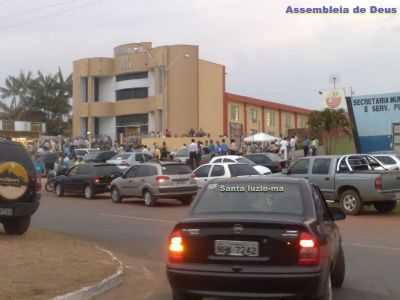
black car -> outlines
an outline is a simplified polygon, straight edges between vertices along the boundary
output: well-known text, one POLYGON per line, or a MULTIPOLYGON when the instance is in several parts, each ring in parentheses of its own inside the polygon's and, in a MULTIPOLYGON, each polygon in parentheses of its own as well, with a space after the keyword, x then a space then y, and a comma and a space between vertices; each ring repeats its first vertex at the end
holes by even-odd
POLYGON ((170 235, 167 268, 167 274, 173 293, 173 300, 198 299, 209 296, 280 299, 312 299, 327 300, 332 298, 332 287, 340 287, 344 281, 345 269, 345 262, 340 233, 334 220, 344 219, 345 215, 339 209, 329 208, 318 189, 303 179, 258 176, 245 178, 219 179, 210 182, 202 189, 192 206, 188 218, 177 224, 170 235))
POLYGON ((5 140, 0 138, 0 220, 7 234, 21 235, 27 231, 30 225, 31 216, 35 213, 39 206, 41 185, 41 179, 36 174, 35 168, 29 155, 22 145, 5 140))
POLYGON ((71 168, 65 175, 57 176, 55 180, 55 189, 57 196, 61 197, 66 193, 83 194, 86 199, 92 199, 96 194, 100 194, 109 191, 109 186, 112 180, 122 175, 122 171, 117 166, 110 164, 81 164, 71 168))
POLYGON ((104 163, 108 160, 109 160, 117 154, 116 152, 112 151, 92 151, 83 157, 86 162, 95 163, 104 163))
POLYGON ((258 165, 261 165, 270 169, 272 173, 277 173, 282 171, 283 165, 282 159, 280 158, 278 154, 274 153, 254 153, 245 155, 244 156, 258 165))

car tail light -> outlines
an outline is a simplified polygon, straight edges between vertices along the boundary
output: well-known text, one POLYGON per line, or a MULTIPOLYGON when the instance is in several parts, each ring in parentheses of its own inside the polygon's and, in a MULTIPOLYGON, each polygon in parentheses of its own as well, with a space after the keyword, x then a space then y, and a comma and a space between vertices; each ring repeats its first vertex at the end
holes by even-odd
POLYGON ((184 241, 180 230, 177 230, 172 233, 169 240, 168 253, 168 257, 170 261, 178 261, 182 259, 185 251, 184 241))
POLYGON ((377 177, 375 180, 375 188, 377 191, 381 191, 382 189, 382 179, 381 177, 377 177))
POLYGON ((300 234, 299 247, 299 253, 298 264, 302 266, 309 266, 318 265, 320 262, 320 250, 319 245, 315 238, 309 233, 305 232, 304 232, 300 234))
POLYGON ((41 178, 40 176, 36 176, 35 179, 35 191, 37 192, 41 192, 42 188, 41 178))
POLYGON ((170 177, 169 176, 165 176, 161 175, 163 176, 158 176, 157 175, 156 180, 158 184, 163 183, 170 180, 170 177))
POLYGON ((94 180, 96 184, 100 183, 101 177, 98 176, 94 178, 96 179, 94 180))

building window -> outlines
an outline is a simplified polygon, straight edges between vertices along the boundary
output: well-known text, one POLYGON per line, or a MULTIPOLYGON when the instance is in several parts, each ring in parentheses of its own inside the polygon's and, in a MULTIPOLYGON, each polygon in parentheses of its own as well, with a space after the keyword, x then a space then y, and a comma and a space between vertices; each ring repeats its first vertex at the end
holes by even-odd
POLYGON ((99 79, 98 77, 94 77, 94 101, 97 102, 99 101, 99 79))
POLYGON ((147 98, 148 96, 148 87, 144 87, 140 88, 132 88, 117 90, 116 93, 116 100, 118 101, 123 100, 134 99, 138 99, 147 98))
POLYGON ((266 126, 270 128, 275 128, 275 112, 273 111, 268 111, 266 115, 266 126))
POLYGON ((257 123, 257 110, 255 108, 251 108, 250 111, 250 119, 252 123, 257 123))
POLYGON ((288 130, 289 129, 293 127, 292 121, 292 117, 290 113, 285 113, 285 126, 288 130))
POLYGON ((88 77, 81 77, 81 101, 84 102, 88 102, 88 77))
POLYGON ((300 118, 300 122, 299 127, 302 128, 306 128, 307 126, 307 121, 306 117, 302 116, 300 118))
POLYGON ((239 120, 239 106, 237 105, 231 105, 231 121, 238 122, 239 120))
POLYGON ((14 121, 10 120, 3 120, 3 130, 6 131, 13 131, 15 129, 14 125, 14 121))
POLYGON ((148 78, 148 72, 134 72, 136 73, 131 73, 118 75, 116 76, 116 80, 117 82, 122 81, 137 79, 144 79, 148 78))

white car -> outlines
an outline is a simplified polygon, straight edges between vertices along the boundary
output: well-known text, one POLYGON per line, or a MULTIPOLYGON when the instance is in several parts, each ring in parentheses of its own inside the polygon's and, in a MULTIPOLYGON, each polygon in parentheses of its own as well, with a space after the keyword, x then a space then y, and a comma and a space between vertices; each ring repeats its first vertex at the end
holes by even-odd
POLYGON ((255 164, 254 162, 242 156, 234 155, 226 155, 222 156, 218 156, 214 157, 210 160, 210 163, 245 163, 251 165, 259 174, 264 175, 272 174, 271 170, 267 167, 255 164))
POLYGON ((206 183, 208 181, 212 179, 219 178, 229 178, 243 176, 261 176, 253 167, 246 163, 216 163, 212 164, 210 163, 202 165, 193 171, 192 176, 197 183, 198 187, 203 187, 206 183))
POLYGON ((375 158, 387 169, 390 170, 400 170, 400 154, 390 153, 392 154, 377 154, 371 155, 375 158))

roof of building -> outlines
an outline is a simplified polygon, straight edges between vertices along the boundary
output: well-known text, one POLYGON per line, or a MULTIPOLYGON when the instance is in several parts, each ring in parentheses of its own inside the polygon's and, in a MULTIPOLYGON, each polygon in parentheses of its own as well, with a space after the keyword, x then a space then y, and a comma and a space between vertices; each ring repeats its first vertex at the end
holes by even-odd
POLYGON ((228 101, 238 102, 240 103, 244 103, 256 106, 261 106, 272 109, 280 110, 288 112, 299 113, 304 114, 308 114, 312 112, 312 110, 298 107, 284 104, 271 101, 254 98, 230 93, 225 93, 225 97, 226 96, 228 101))

